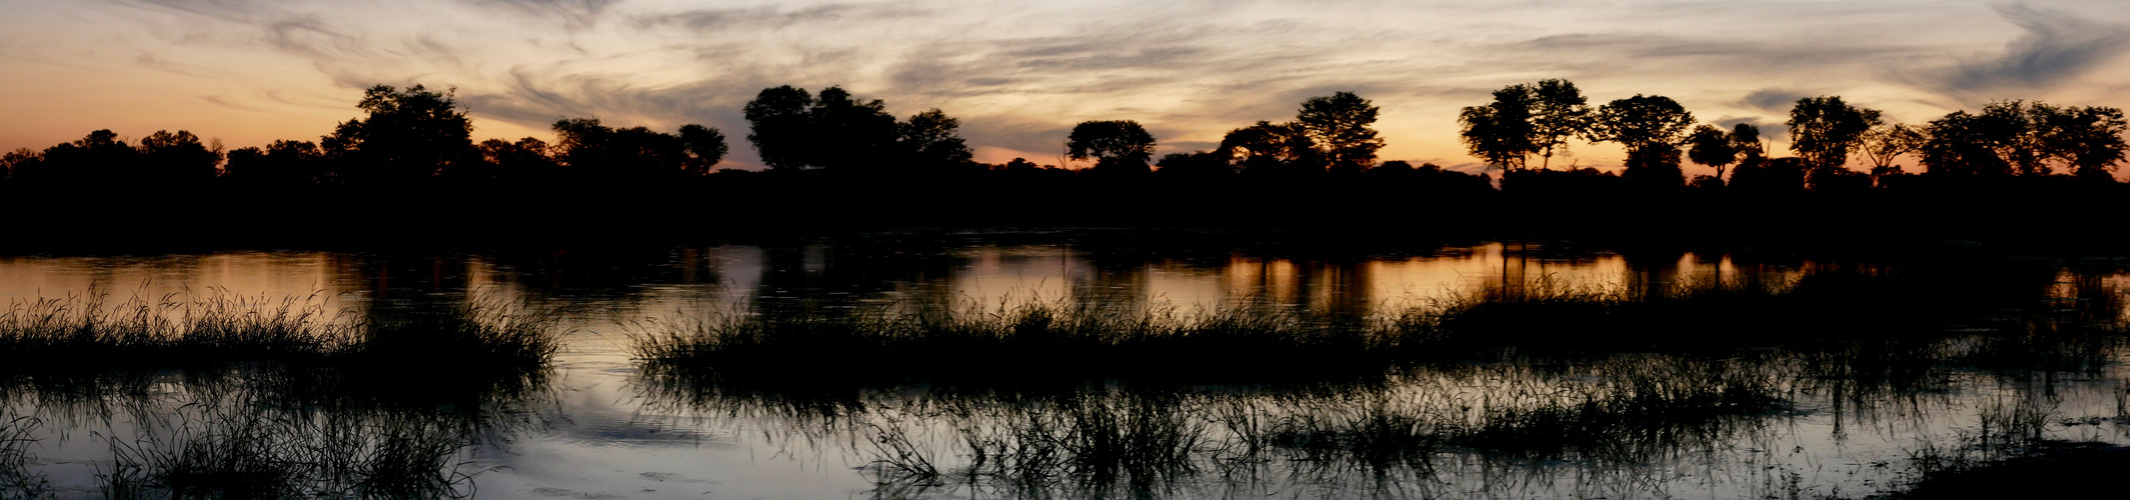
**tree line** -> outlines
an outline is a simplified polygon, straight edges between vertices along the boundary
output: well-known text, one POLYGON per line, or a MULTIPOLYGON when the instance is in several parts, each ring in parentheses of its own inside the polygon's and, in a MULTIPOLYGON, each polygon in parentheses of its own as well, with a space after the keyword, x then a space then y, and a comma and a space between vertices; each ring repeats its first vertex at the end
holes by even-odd
MULTIPOLYGON (((1461 139, 1470 152, 1502 172, 1504 190, 1548 176, 1551 157, 1567 148, 1567 138, 1615 143, 1627 150, 1621 181, 1642 190, 1674 190, 1688 186, 1703 188, 1846 190, 1892 187, 1920 182, 1917 178, 1954 179, 2067 176, 2085 182, 2114 184, 2113 172, 2125 157, 2125 119, 2121 109, 2099 106, 2059 106, 2038 101, 2008 100, 1990 103, 1978 112, 1957 111, 1920 125, 1886 122, 1881 111, 1852 105, 1838 96, 1804 97, 1794 103, 1787 122, 1792 157, 1771 158, 1756 126, 1741 122, 1728 129, 1699 122, 1684 107, 1669 97, 1639 94, 1593 107, 1571 81, 1555 79, 1508 86, 1494 92, 1491 103, 1463 108, 1459 116, 1461 139), (1717 173, 1687 180, 1680 169, 1683 160, 1714 168, 1717 173), (1896 161, 1907 155, 1919 162, 1922 172, 1910 172, 1896 161), (1849 168, 1852 155, 1861 155, 1870 165, 1863 172, 1849 168), (1541 158, 1535 173, 1529 164, 1532 157, 1541 158)), ((1581 178, 1599 175, 1579 172, 1581 178)))
POLYGON ((472 121, 451 90, 380 85, 367 89, 355 107, 363 113, 316 140, 284 140, 231 150, 186 131, 159 131, 130 144, 108 129, 41 150, 21 149, 0 156, 0 185, 19 193, 100 190, 118 193, 178 192, 209 187, 269 191, 298 189, 383 190, 541 187, 552 191, 717 185, 722 178, 748 186, 771 180, 796 186, 837 181, 861 185, 1012 186, 1065 183, 1093 190, 1147 185, 1172 190, 1242 185, 1277 191, 1312 185, 1348 186, 1372 196, 1424 195, 1452 201, 1493 197, 1597 196, 1627 189, 1638 195, 1776 192, 1854 192, 1931 185, 1930 179, 2061 178, 2106 185, 2125 156, 2123 111, 2115 108, 2010 100, 1916 124, 1888 123, 1880 111, 1852 105, 1838 96, 1800 98, 1789 113, 1789 157, 1774 157, 1752 123, 1723 127, 1699 122, 1684 106, 1669 97, 1640 94, 1593 106, 1572 81, 1552 79, 1503 87, 1487 103, 1463 108, 1456 118, 1463 144, 1492 171, 1478 175, 1378 158, 1385 141, 1374 127, 1381 109, 1351 91, 1308 98, 1288 122, 1261 121, 1228 131, 1214 149, 1154 156, 1158 141, 1142 124, 1128 119, 1084 121, 1064 137, 1061 159, 1092 164, 1080 169, 1037 164, 1021 157, 1000 165, 976 162, 955 118, 936 108, 897 118, 879 99, 862 99, 837 86, 814 92, 788 85, 763 89, 743 106, 748 142, 768 169, 756 172, 717 168, 731 150, 724 131, 691 123, 669 133, 642 127, 616 128, 596 118, 562 118, 552 124, 553 143, 536 138, 472 140, 472 121), (1621 145, 1628 154, 1619 173, 1557 162, 1573 139, 1621 145), (1686 178, 1681 167, 1687 161, 1715 168, 1716 174, 1686 178), (1902 157, 1917 161, 1918 173, 1898 163, 1902 157), (1869 168, 1851 169, 1852 157, 1869 168))

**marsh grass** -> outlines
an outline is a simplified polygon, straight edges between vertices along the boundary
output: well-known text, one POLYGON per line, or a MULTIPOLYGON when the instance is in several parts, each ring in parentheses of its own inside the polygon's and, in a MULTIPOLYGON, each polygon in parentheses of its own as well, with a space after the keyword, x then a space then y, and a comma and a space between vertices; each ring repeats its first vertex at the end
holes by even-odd
POLYGON ((1386 380, 1289 385, 1138 387, 1119 383, 980 391, 941 386, 844 392, 824 387, 817 398, 796 392, 693 393, 686 404, 702 411, 759 422, 789 443, 845 442, 884 496, 915 496, 966 487, 1001 496, 1066 497, 1164 496, 1210 476, 1247 475, 1324 478, 1325 484, 1365 484, 1369 478, 1403 477, 1417 485, 1442 481, 1434 470, 1445 457, 1479 457, 1509 469, 1563 459, 1606 467, 1631 467, 1675 457, 1686 450, 1715 448, 1744 433, 1758 432, 1790 409, 1789 372, 1746 361, 1711 361, 1656 355, 1635 355, 1575 366, 1477 365, 1458 370, 1418 369, 1386 380))
MULTIPOLYGON (((1791 417, 1798 399, 1830 401, 1837 421, 1921 411, 1890 404, 1946 391, 1960 373, 2094 373, 2121 360, 2125 342, 2120 294, 2081 290, 2077 299, 2047 298, 2054 275, 2026 270, 1955 274, 1854 267, 1765 282, 1750 278, 1594 287, 1539 281, 1515 287, 1482 287, 1413 308, 1357 320, 1249 300, 1205 311, 1112 302, 1033 301, 974 304, 759 302, 739 314, 636 324, 635 353, 643 362, 642 386, 651 400, 749 418, 801 422, 814 437, 844 432, 884 492, 899 496, 939 488, 974 488, 1009 496, 1161 496, 1181 480, 1201 475, 1315 477, 1336 483, 1382 481, 1429 490, 1444 465, 1537 471, 1558 460, 1624 470, 1716 451, 1791 417)), ((1984 432, 2001 453, 1918 459, 1921 470, 1955 470, 2016 458, 2034 439, 2035 412, 2009 405, 1988 417, 1984 432)))
POLYGON ((0 499, 41 498, 48 488, 48 481, 43 477, 30 471, 29 466, 35 458, 29 449, 39 441, 32 435, 42 424, 41 420, 32 416, 16 415, 10 410, 0 411, 0 499))
POLYGON ((274 407, 255 400, 213 401, 210 397, 140 421, 130 437, 110 436, 111 462, 98 466, 104 496, 113 498, 457 498, 473 494, 473 476, 483 471, 470 469, 470 462, 459 458, 465 448, 477 443, 489 425, 466 421, 466 416, 394 410, 332 410, 274 407))
POLYGON ((276 298, 240 295, 216 289, 195 298, 173 293, 152 299, 137 294, 114 304, 108 294, 93 292, 63 298, 14 299, 0 315, 0 356, 6 369, 17 372, 63 370, 87 366, 176 367, 268 359, 313 357, 348 348, 357 331, 352 310, 330 310, 322 294, 276 298))
POLYGON ((323 294, 290 297, 246 296, 215 290, 199 296, 166 295, 152 301, 138 296, 118 303, 103 294, 14 301, 0 316, 0 393, 28 391, 53 398, 84 391, 110 391, 163 370, 178 370, 195 377, 228 377, 280 386, 278 393, 297 399, 309 394, 322 401, 343 400, 346 393, 388 396, 528 390, 539 386, 560 343, 554 325, 559 312, 486 297, 455 300, 404 311, 376 303, 366 310, 331 307, 334 301, 323 294))
POLYGON ((701 377, 791 384, 900 382, 914 377, 949 383, 957 379, 1050 383, 1119 378, 1217 379, 1235 375, 1282 376, 1303 380, 1373 375, 1394 358, 1400 342, 1381 329, 1324 321, 1287 308, 1256 300, 1189 313, 1170 306, 1137 307, 1113 302, 1032 300, 998 305, 873 303, 840 306, 814 302, 772 304, 759 302, 745 313, 636 324, 632 334, 635 354, 660 376, 701 377))

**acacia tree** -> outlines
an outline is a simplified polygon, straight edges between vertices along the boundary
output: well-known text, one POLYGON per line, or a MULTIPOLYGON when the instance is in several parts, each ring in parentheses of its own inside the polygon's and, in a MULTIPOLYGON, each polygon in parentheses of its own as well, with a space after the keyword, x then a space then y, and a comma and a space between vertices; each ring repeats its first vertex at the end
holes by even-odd
POLYGON ((1872 164, 1871 175, 1875 184, 1883 176, 1900 172, 1899 167, 1893 165, 1898 156, 1919 152, 1927 140, 1918 128, 1902 124, 1892 124, 1875 127, 1863 134, 1861 138, 1860 149, 1872 164))
POLYGON ((1322 158, 1331 169, 1358 171, 1374 165, 1378 152, 1385 144, 1371 125, 1378 119, 1380 109, 1369 100, 1359 97, 1355 93, 1341 91, 1330 96, 1314 97, 1304 101, 1297 115, 1295 124, 1317 147, 1322 158))
POLYGON ((1690 146, 1687 156, 1693 162, 1717 169, 1716 179, 1723 179, 1726 168, 1738 159, 1739 151, 1731 136, 1720 128, 1710 125, 1704 124, 1696 127, 1688 136, 1687 142, 1690 146))
POLYGON ((1680 171, 1678 145, 1686 132, 1695 122, 1693 116, 1674 100, 1663 96, 1638 96, 1615 100, 1599 108, 1593 116, 1592 125, 1585 133, 1588 140, 1617 142, 1627 149, 1628 156, 1624 176, 1650 187, 1674 187, 1683 183, 1683 175, 1680 171))
POLYGON ((1128 120, 1082 121, 1071 130, 1066 146, 1068 157, 1074 160, 1096 159, 1095 170, 1105 172, 1117 172, 1144 173, 1149 171, 1147 163, 1151 160, 1156 141, 1153 136, 1135 121, 1128 120))
POLYGON ((1568 138, 1582 134, 1589 126, 1591 111, 1587 104, 1587 99, 1572 82, 1562 79, 1541 80, 1529 88, 1533 99, 1531 111, 1531 141, 1542 157, 1542 169, 1550 169, 1550 159, 1556 152, 1566 149, 1568 138))
POLYGON ((1538 152, 1539 146, 1533 139, 1537 130, 1531 119, 1536 97, 1534 89, 1530 85, 1516 84, 1494 91, 1491 104, 1463 108, 1459 116, 1461 138, 1472 155, 1503 170, 1504 176, 1525 166, 1527 157, 1538 152))
POLYGON ((1846 103, 1837 95, 1799 99, 1791 111, 1788 125, 1791 138, 1790 149, 1808 164, 1808 177, 1817 177, 1841 170, 1846 162, 1848 153, 1861 145, 1865 133, 1881 124, 1881 111, 1852 106, 1846 103))

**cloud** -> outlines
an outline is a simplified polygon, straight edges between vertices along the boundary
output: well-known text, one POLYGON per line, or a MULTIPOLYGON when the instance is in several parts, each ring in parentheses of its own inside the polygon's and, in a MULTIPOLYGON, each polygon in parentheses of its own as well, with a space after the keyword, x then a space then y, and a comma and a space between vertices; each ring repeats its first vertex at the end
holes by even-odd
POLYGON ((1804 93, 1796 90, 1765 88, 1748 94, 1735 104, 1741 107, 1751 108, 1774 113, 1788 113, 1797 101, 1808 96, 1804 93))
POLYGON ((136 3, 179 12, 231 21, 243 21, 252 19, 261 14, 277 10, 277 3, 257 0, 114 0, 120 3, 136 3))
POLYGON ((1978 94, 2007 90, 2046 89, 2073 79, 2115 58, 2130 48, 2130 26, 2092 21, 2068 12, 2037 9, 2022 3, 1999 5, 1996 10, 2006 20, 2018 25, 2026 33, 2007 44, 2002 54, 1958 63, 1937 73, 1937 87, 1951 94, 1978 94))
POLYGON ((638 19, 637 25, 643 27, 666 25, 679 26, 698 31, 721 31, 759 29, 778 29, 848 20, 868 22, 884 21, 925 16, 927 11, 903 5, 853 4, 825 4, 792 10, 773 6, 719 9, 703 9, 647 16, 638 19))
POLYGON ((587 25, 605 12, 608 8, 621 0, 460 0, 466 3, 481 6, 510 8, 528 13, 558 15, 587 25))

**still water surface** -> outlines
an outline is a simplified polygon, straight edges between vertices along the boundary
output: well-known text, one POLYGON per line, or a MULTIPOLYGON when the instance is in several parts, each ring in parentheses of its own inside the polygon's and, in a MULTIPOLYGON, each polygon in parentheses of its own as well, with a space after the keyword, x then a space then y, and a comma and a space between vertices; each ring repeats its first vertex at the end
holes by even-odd
MULTIPOLYGON (((794 412, 770 402, 680 398, 644 380, 628 349, 631 323, 743 311, 751 302, 800 300, 1006 304, 1029 299, 1104 301, 1189 312, 1245 300, 1267 300, 1327 316, 1369 317, 1430 304, 1484 287, 1547 283, 1631 290, 1746 276, 1780 284, 1834 264, 1800 258, 1688 253, 1637 255, 1492 243, 1395 253, 1330 251, 1275 256, 1226 248, 1136 249, 1086 245, 1073 238, 1005 243, 974 237, 920 242, 824 240, 777 245, 731 245, 638 252, 439 253, 241 252, 148 256, 0 257, 0 298, 19 300, 105 293, 119 297, 219 293, 253 296, 311 296, 356 311, 407 303, 496 299, 563 311, 563 346, 544 394, 510 404, 506 424, 491 427, 453 459, 481 498, 795 498, 1096 496, 1309 498, 1325 496, 1546 498, 1753 498, 1801 493, 1863 496, 1906 480, 1918 450, 1958 448, 1997 416, 2030 417, 2050 439, 2123 443, 2127 435, 2118 422, 2127 373, 2119 363, 2066 375, 1973 370, 1945 372, 1928 391, 1859 399, 1836 384, 1780 383, 1795 404, 1651 442, 1633 452, 1543 454, 1504 458, 1480 451, 1439 453, 1422 472, 1311 467, 1305 458, 1237 462, 1203 459, 1188 475, 1104 485, 1067 477, 1009 483, 968 478, 904 480, 876 465, 891 450, 872 444, 892 433, 946 470, 970 460, 955 427, 1008 425, 1021 416, 974 395, 932 396, 917 388, 891 388, 858 396, 864 411, 794 412), (974 398, 977 411, 939 411, 974 398)), ((1369 403, 1436 415, 1594 384, 1602 372, 1499 366, 1475 370, 1421 371, 1379 387, 1319 393, 1209 387, 1172 402, 1216 441, 1233 430, 1216 423, 1220 408, 1254 408, 1266 415, 1352 416, 1369 403)), ((62 409, 17 398, 17 413, 52 415, 36 432, 34 471, 50 479, 60 497, 94 497, 112 465, 112 441, 140 440, 146 415, 64 419, 62 409)), ((2088 300, 2094 286, 2115 294, 2128 282, 2123 275, 2085 276, 2067 272, 2047 299, 2088 300)), ((175 381, 165 386, 173 413, 205 411, 186 398, 197 391, 175 381)), ((1650 366, 1726 362, 1651 357, 1614 360, 1650 366)), ((1783 362, 1751 370, 1789 370, 1783 362)))

